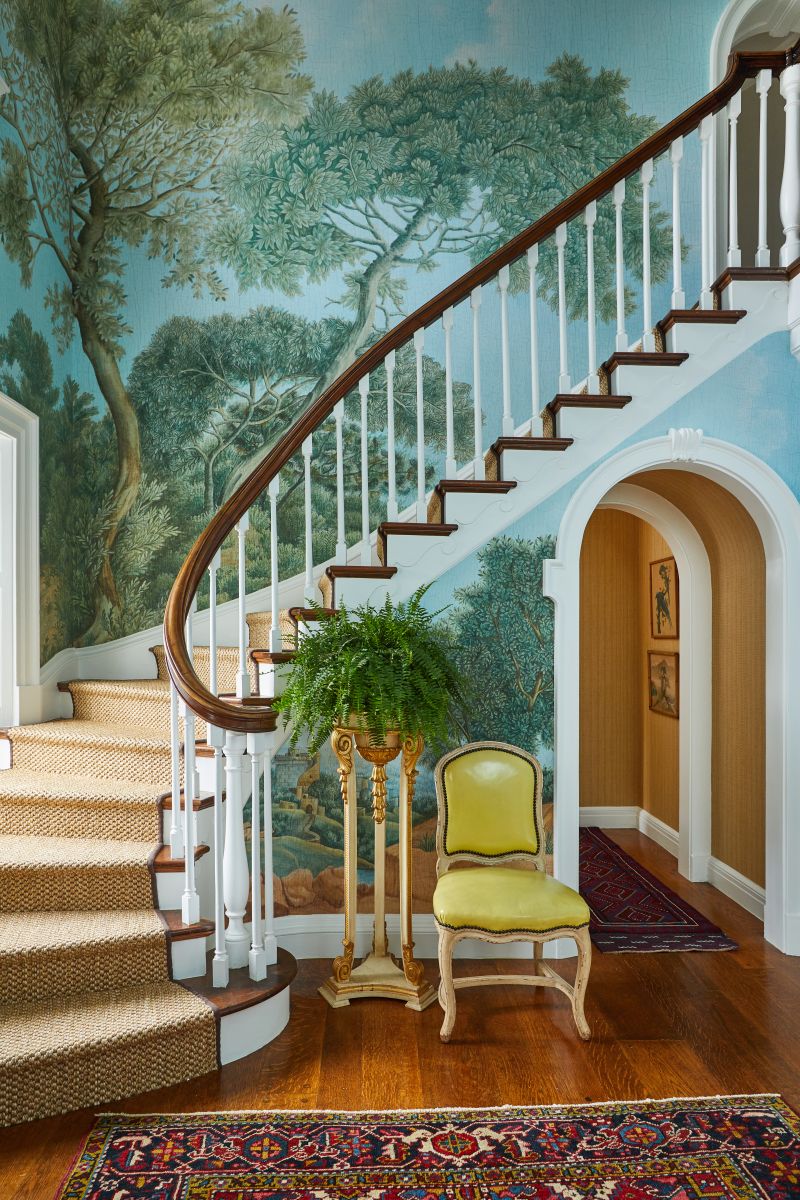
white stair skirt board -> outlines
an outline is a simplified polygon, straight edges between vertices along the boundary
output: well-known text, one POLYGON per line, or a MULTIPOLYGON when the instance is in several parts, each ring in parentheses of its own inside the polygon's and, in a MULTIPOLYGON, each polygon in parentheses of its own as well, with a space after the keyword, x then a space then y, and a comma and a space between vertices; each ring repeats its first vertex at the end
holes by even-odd
POLYGON ((219 1032, 219 1058, 222 1066, 244 1057, 261 1048, 278 1036, 287 1025, 290 1014, 290 987, 286 986, 275 995, 257 1004, 221 1017, 219 1032))
MULTIPOLYGON (((596 826, 607 829, 635 828, 654 841, 674 857, 678 855, 678 832, 659 819, 638 806, 581 806, 579 820, 581 827, 596 826)), ((764 917, 765 889, 718 859, 710 857, 708 867, 708 882, 725 895, 761 921, 764 917)))

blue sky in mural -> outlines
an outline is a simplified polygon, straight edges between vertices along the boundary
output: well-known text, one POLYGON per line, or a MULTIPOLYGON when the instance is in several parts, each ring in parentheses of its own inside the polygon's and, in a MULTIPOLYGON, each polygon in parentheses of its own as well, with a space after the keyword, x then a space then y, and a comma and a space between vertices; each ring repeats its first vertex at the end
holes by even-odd
MULTIPOLYGON (((601 5, 581 0, 555 4, 541 0, 367 0, 299 0, 295 4, 307 46, 306 69, 318 87, 344 94, 352 85, 374 74, 391 75, 405 68, 423 72, 429 65, 447 65, 474 57, 482 67, 504 66, 511 72, 539 80, 555 57, 566 51, 582 56, 591 68, 620 67, 630 79, 629 99, 634 110, 666 121, 701 95, 708 86, 708 48, 723 5, 722 0, 674 0, 668 6, 612 0, 601 5)), ((127 365, 161 323, 175 313, 219 312, 221 307, 210 300, 196 301, 187 289, 163 289, 161 265, 138 254, 131 261, 126 275, 127 319, 135 332, 125 345, 127 365)), ((329 299, 339 290, 331 279, 323 286, 304 285, 302 296, 291 298, 259 288, 241 292, 230 276, 226 309, 241 313, 260 303, 275 303, 314 318, 332 312, 329 299)), ((16 271, 0 254, 0 328, 22 302, 41 332, 49 334, 49 323, 43 308, 44 292, 52 276, 43 256, 36 267, 33 289, 21 294, 16 271)), ((451 281, 468 264, 455 258, 442 260, 433 272, 413 280, 408 293, 411 307, 451 281)), ((557 330, 553 314, 543 313, 541 334, 542 356, 547 380, 555 367, 557 330)), ((56 369, 72 373, 92 395, 96 386, 88 364, 74 341, 72 352, 56 369)), ((529 413, 530 373, 521 355, 515 387, 515 418, 521 422, 529 413)), ((585 372, 585 332, 577 322, 570 331, 574 380, 585 372)), ((499 373, 493 347, 486 347, 486 407, 491 410, 499 400, 493 381, 499 373)), ((522 297, 511 309, 511 338, 525 344, 527 315, 522 297)), ((469 337, 456 338, 456 369, 461 378, 469 379, 469 337)), ((690 245, 696 242, 697 223, 692 196, 686 195, 684 234, 690 245)), ((653 198, 666 200, 669 170, 661 167, 653 198)), ((668 285, 655 289, 654 312, 668 306, 668 285)), ((692 295, 697 285, 694 259, 686 267, 687 295, 692 295)), ((688 144, 685 175, 689 180, 697 161, 696 147, 688 144)), ((497 297, 487 297, 486 320, 491 319, 497 297)), ((609 345, 611 330, 600 331, 600 348, 609 345)), ((438 334, 432 334, 430 349, 437 354, 438 334)), ((630 329, 638 336, 635 314, 630 329)))

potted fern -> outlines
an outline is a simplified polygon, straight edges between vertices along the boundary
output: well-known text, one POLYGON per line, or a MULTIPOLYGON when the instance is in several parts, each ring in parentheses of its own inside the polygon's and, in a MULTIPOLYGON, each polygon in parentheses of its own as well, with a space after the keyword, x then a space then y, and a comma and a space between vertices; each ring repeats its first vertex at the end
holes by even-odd
POLYGON ((317 629, 301 638, 292 661, 288 684, 274 706, 294 722, 292 742, 295 746, 304 730, 308 733, 309 751, 315 753, 336 726, 353 729, 360 751, 383 747, 397 751, 405 737, 420 736, 428 743, 443 744, 453 725, 453 712, 463 700, 463 677, 455 664, 445 632, 433 622, 438 613, 428 611, 421 602, 426 588, 420 588, 408 601, 395 604, 388 597, 381 608, 362 606, 349 611, 343 605, 336 614, 321 619, 317 629))

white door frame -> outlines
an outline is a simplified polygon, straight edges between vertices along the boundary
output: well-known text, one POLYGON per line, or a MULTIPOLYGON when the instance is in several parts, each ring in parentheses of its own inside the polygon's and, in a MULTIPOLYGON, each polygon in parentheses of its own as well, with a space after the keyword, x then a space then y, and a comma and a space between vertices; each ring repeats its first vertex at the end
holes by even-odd
POLYGON ((39 450, 38 417, 0 391, 0 431, 11 443, 0 459, 0 469, 14 473, 10 491, 14 502, 9 506, 8 501, 0 507, 0 542, 12 564, 14 583, 10 600, 12 633, 11 638, 12 707, 11 722, 24 720, 27 689, 38 690, 40 657, 39 624, 39 450))
POLYGON ((621 482, 607 493, 598 507, 621 510, 647 522, 667 541, 676 560, 680 582, 679 598, 681 639, 681 718, 679 722, 679 798, 678 871, 692 882, 703 882, 708 880, 711 840, 712 596, 710 564, 704 544, 695 527, 684 514, 666 499, 644 487, 621 482))
MULTIPOLYGON (((587 521, 608 492, 629 476, 654 468, 690 469, 715 481, 734 495, 754 518, 764 545, 766 568, 766 894, 764 916, 764 938, 786 953, 800 954, 800 825, 800 691, 795 684, 800 660, 800 513, 800 504, 786 484, 768 465, 740 447, 714 438, 705 438, 700 430, 670 430, 668 434, 625 448, 602 463, 575 491, 561 520, 555 558, 544 564, 544 591, 555 603, 554 671, 555 703, 554 851, 556 876, 573 886, 577 886, 580 789, 578 715, 580 692, 579 628, 580 624, 580 552, 587 521)), ((701 690, 696 697, 683 696, 695 718, 702 705, 711 706, 701 690)), ((688 685, 702 687, 702 670, 691 670, 688 685)))

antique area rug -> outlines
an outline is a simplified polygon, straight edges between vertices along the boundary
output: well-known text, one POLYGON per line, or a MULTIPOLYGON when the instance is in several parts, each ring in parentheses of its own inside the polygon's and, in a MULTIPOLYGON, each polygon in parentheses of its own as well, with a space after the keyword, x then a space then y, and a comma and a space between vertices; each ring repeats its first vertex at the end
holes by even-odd
POLYGON ((599 828, 585 827, 580 830, 580 891, 591 911, 590 932, 594 945, 603 952, 713 951, 738 949, 737 945, 716 926, 634 860, 599 828))
POLYGON ((86 1141, 60 1194, 60 1200, 344 1200, 760 1200, 795 1200, 800 1194, 800 1117, 777 1096, 747 1096, 557 1107, 375 1113, 267 1112, 172 1115, 102 1115, 86 1141))

